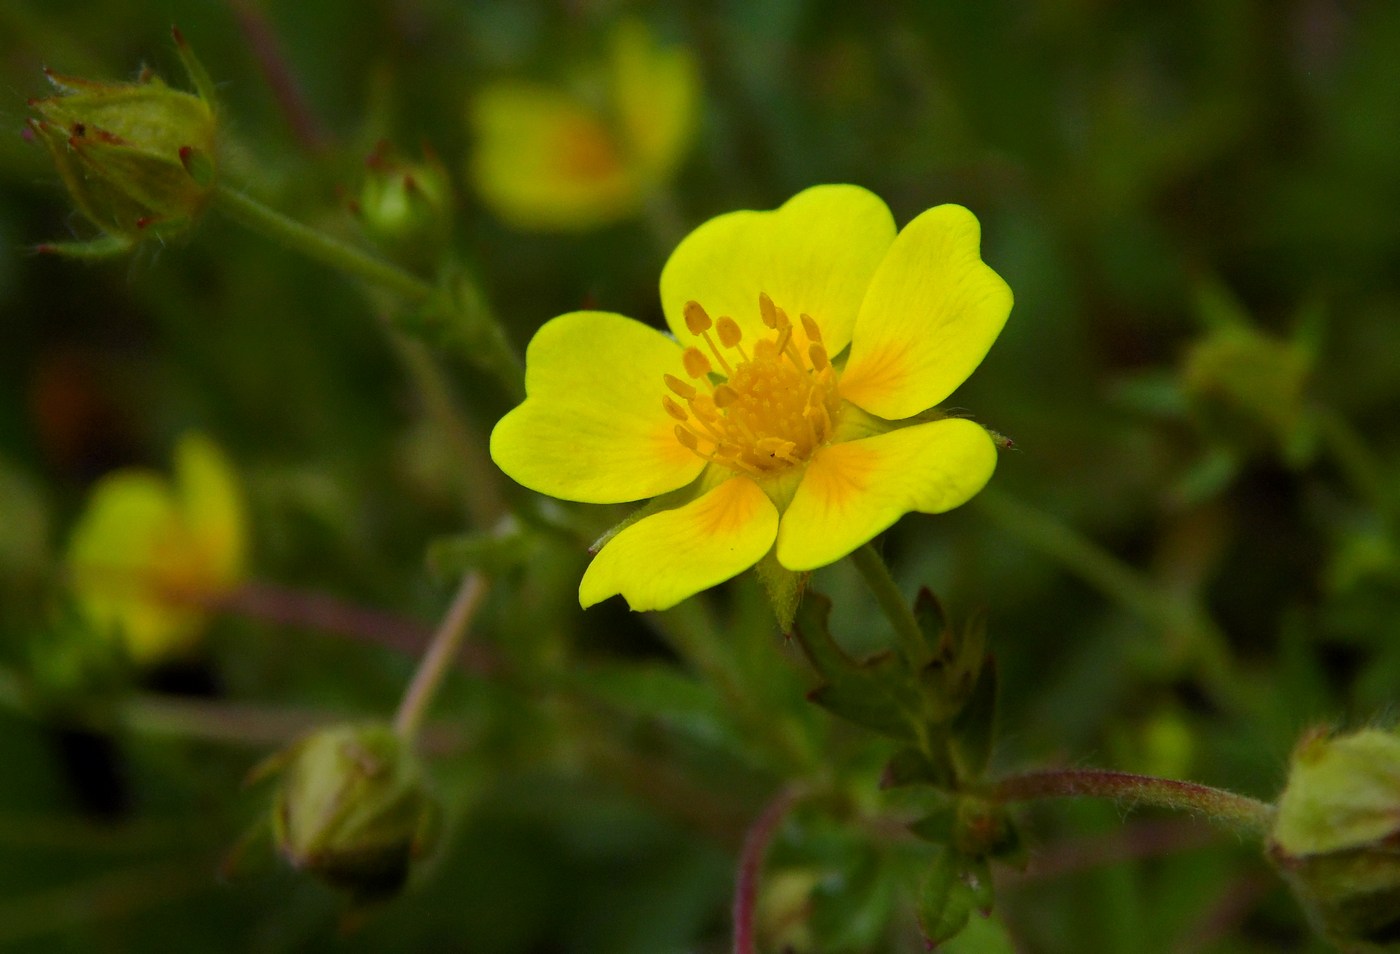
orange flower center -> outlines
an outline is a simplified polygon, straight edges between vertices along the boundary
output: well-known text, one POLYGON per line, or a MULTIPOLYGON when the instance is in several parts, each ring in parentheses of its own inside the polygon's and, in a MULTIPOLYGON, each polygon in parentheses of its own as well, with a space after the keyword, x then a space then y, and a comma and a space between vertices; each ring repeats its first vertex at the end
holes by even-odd
POLYGON ((703 458, 753 476, 772 475, 809 460, 814 450, 829 441, 840 402, 836 376, 815 321, 807 314, 799 316, 807 342, 804 356, 793 341, 793 326, 785 312, 765 294, 759 294, 760 317, 772 334, 753 343, 752 353, 744 347, 739 323, 727 315, 713 321, 698 302, 688 301, 683 312, 687 329, 706 344, 709 356, 697 346, 687 347, 682 356, 687 375, 701 387, 668 374, 663 378, 670 393, 662 397, 663 408, 676 420, 675 435, 679 442, 703 458))

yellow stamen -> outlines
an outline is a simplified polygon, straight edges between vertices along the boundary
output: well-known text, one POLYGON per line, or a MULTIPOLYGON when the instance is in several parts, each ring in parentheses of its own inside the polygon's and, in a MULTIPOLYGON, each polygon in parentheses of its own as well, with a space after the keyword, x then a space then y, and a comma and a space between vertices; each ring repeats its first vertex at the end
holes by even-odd
POLYGON ((683 422, 689 419, 685 410, 678 405, 669 395, 662 395, 662 401, 663 407, 670 416, 679 421, 683 422))
POLYGON ((682 357, 683 365, 688 375, 693 378, 704 378, 712 372, 712 366, 709 360, 698 348, 690 347, 684 351, 682 357))
POLYGON ((774 330, 777 326, 775 312, 775 307, 771 299, 766 293, 760 292, 759 299, 759 306, 761 319, 766 327, 774 330))
POLYGON ((708 394, 667 374, 666 387, 686 401, 686 407, 663 395, 663 409, 679 423, 674 431, 682 445, 711 462, 760 478, 806 463, 817 448, 830 441, 840 404, 836 369, 831 365, 817 322, 805 313, 800 315, 807 359, 799 352, 794 337, 795 328, 788 315, 765 294, 759 294, 758 313, 769 333, 752 343, 752 356, 743 346, 744 331, 738 321, 726 315, 713 320, 698 302, 687 302, 683 314, 688 331, 704 340, 713 360, 697 346, 686 347, 681 358, 687 375, 708 384, 708 394), (717 373, 724 381, 711 383, 717 373))
POLYGON ((731 316, 724 316, 718 319, 715 329, 718 335, 721 345, 726 348, 733 348, 739 344, 742 339, 742 332, 737 322, 731 316))
POLYGON ((694 335, 698 336, 709 330, 713 323, 705 310, 698 302, 692 300, 686 302, 683 309, 684 320, 689 331, 694 335))
POLYGON ((663 377, 664 382, 669 389, 678 396, 687 400, 693 399, 698 394, 694 387, 670 374, 665 374, 663 377))

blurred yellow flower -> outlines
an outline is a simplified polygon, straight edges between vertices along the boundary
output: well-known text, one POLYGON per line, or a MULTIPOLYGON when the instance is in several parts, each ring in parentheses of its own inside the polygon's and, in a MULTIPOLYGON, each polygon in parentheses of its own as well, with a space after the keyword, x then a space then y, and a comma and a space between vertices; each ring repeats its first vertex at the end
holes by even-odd
POLYGON ((605 103, 595 105, 561 88, 523 81, 502 81, 484 88, 472 101, 468 118, 476 141, 469 171, 482 200, 506 223, 518 229, 558 231, 585 230, 618 220, 636 212, 653 192, 671 178, 692 138, 696 127, 699 82, 695 61, 686 48, 660 48, 643 23, 625 20, 614 27, 603 86, 605 103))
POLYGON ((1009 316, 1013 296, 1002 279, 979 259, 979 222, 963 207, 945 204, 920 214, 899 233, 882 199, 854 185, 828 185, 807 189, 773 212, 732 212, 703 224, 679 244, 661 273, 661 301, 673 338, 622 315, 577 311, 553 319, 538 331, 527 350, 527 400, 500 420, 490 439, 493 458, 509 476, 535 491, 584 503, 621 503, 675 491, 606 542, 581 581, 580 600, 585 607, 620 592, 635 610, 666 608, 755 564, 773 549, 780 566, 799 573, 833 562, 885 530, 907 511, 937 513, 959 506, 983 488, 996 466, 995 441, 978 423, 932 412, 980 363, 1009 316))
POLYGON ((137 664, 152 664, 189 650, 204 629, 208 603, 238 585, 244 573, 247 544, 246 515, 236 477, 224 455, 208 438, 187 433, 176 446, 173 483, 161 474, 138 468, 123 469, 103 477, 95 487, 70 541, 66 563, 79 609, 100 633, 120 642, 137 664))

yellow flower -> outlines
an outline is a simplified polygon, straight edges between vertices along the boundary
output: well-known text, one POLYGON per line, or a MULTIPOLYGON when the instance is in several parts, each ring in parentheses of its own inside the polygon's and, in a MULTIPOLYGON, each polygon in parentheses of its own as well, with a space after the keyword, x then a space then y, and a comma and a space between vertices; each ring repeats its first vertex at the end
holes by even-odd
POLYGON ((833 562, 885 530, 906 512, 939 513, 963 504, 983 487, 995 469, 996 447, 987 430, 969 420, 924 412, 945 399, 977 367, 1002 328, 1012 305, 1011 290, 979 257, 979 223, 964 207, 945 204, 922 213, 897 234, 890 211, 877 196, 853 185, 808 188, 774 212, 740 211, 707 221, 679 244, 661 274, 661 301, 673 338, 626 317, 602 312, 575 312, 555 318, 537 332, 527 352, 526 401, 499 421, 490 439, 493 458, 507 474, 528 488, 560 498, 589 503, 621 503, 681 490, 607 540, 581 581, 580 600, 585 607, 620 592, 635 610, 667 608, 752 566, 772 550, 782 567, 799 573, 833 562))
POLYGON ((246 517, 236 478, 222 452, 204 436, 185 435, 176 446, 174 483, 157 473, 137 468, 122 469, 104 477, 96 486, 71 538, 66 561, 75 596, 82 612, 100 633, 121 643, 130 657, 139 664, 151 664, 187 651, 203 630, 208 602, 230 591, 243 577, 246 552, 246 517))
POLYGON ((694 60, 685 48, 658 48, 644 24, 625 20, 614 29, 603 86, 606 102, 599 107, 560 88, 521 81, 503 81, 487 87, 472 102, 469 118, 476 142, 470 170, 478 192, 497 215, 513 227, 530 230, 585 230, 633 215, 656 188, 670 179, 695 131, 698 96, 698 76, 694 60))

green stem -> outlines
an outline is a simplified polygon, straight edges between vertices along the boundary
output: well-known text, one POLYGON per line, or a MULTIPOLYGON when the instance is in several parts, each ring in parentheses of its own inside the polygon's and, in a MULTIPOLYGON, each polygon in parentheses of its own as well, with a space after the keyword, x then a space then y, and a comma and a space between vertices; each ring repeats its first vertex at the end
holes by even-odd
POLYGON ((1274 812, 1273 807, 1261 801, 1224 790, 1190 782, 1104 770, 1069 770, 1038 771, 1005 778, 994 784, 987 795, 996 801, 1011 802, 1063 797, 1091 797, 1200 813, 1218 823, 1242 832, 1261 835, 1268 831, 1274 812))
POLYGON ((911 668, 916 669, 925 662, 929 652, 922 630, 910 606, 894 580, 885 562, 871 544, 865 544, 852 553, 851 557, 881 609, 893 627, 902 651, 911 668))
POLYGON ((221 184, 216 189, 216 206, 227 215, 248 228, 284 246, 341 271, 352 274, 395 292, 416 305, 427 300, 436 292, 432 285, 397 266, 374 256, 340 240, 294 220, 229 186, 221 184))
POLYGON ((435 633, 403 698, 394 721, 395 730, 403 740, 411 742, 416 738, 429 705, 452 663, 458 654, 469 631, 471 622, 484 600, 488 588, 485 578, 475 572, 469 572, 464 578, 445 617, 435 633))

